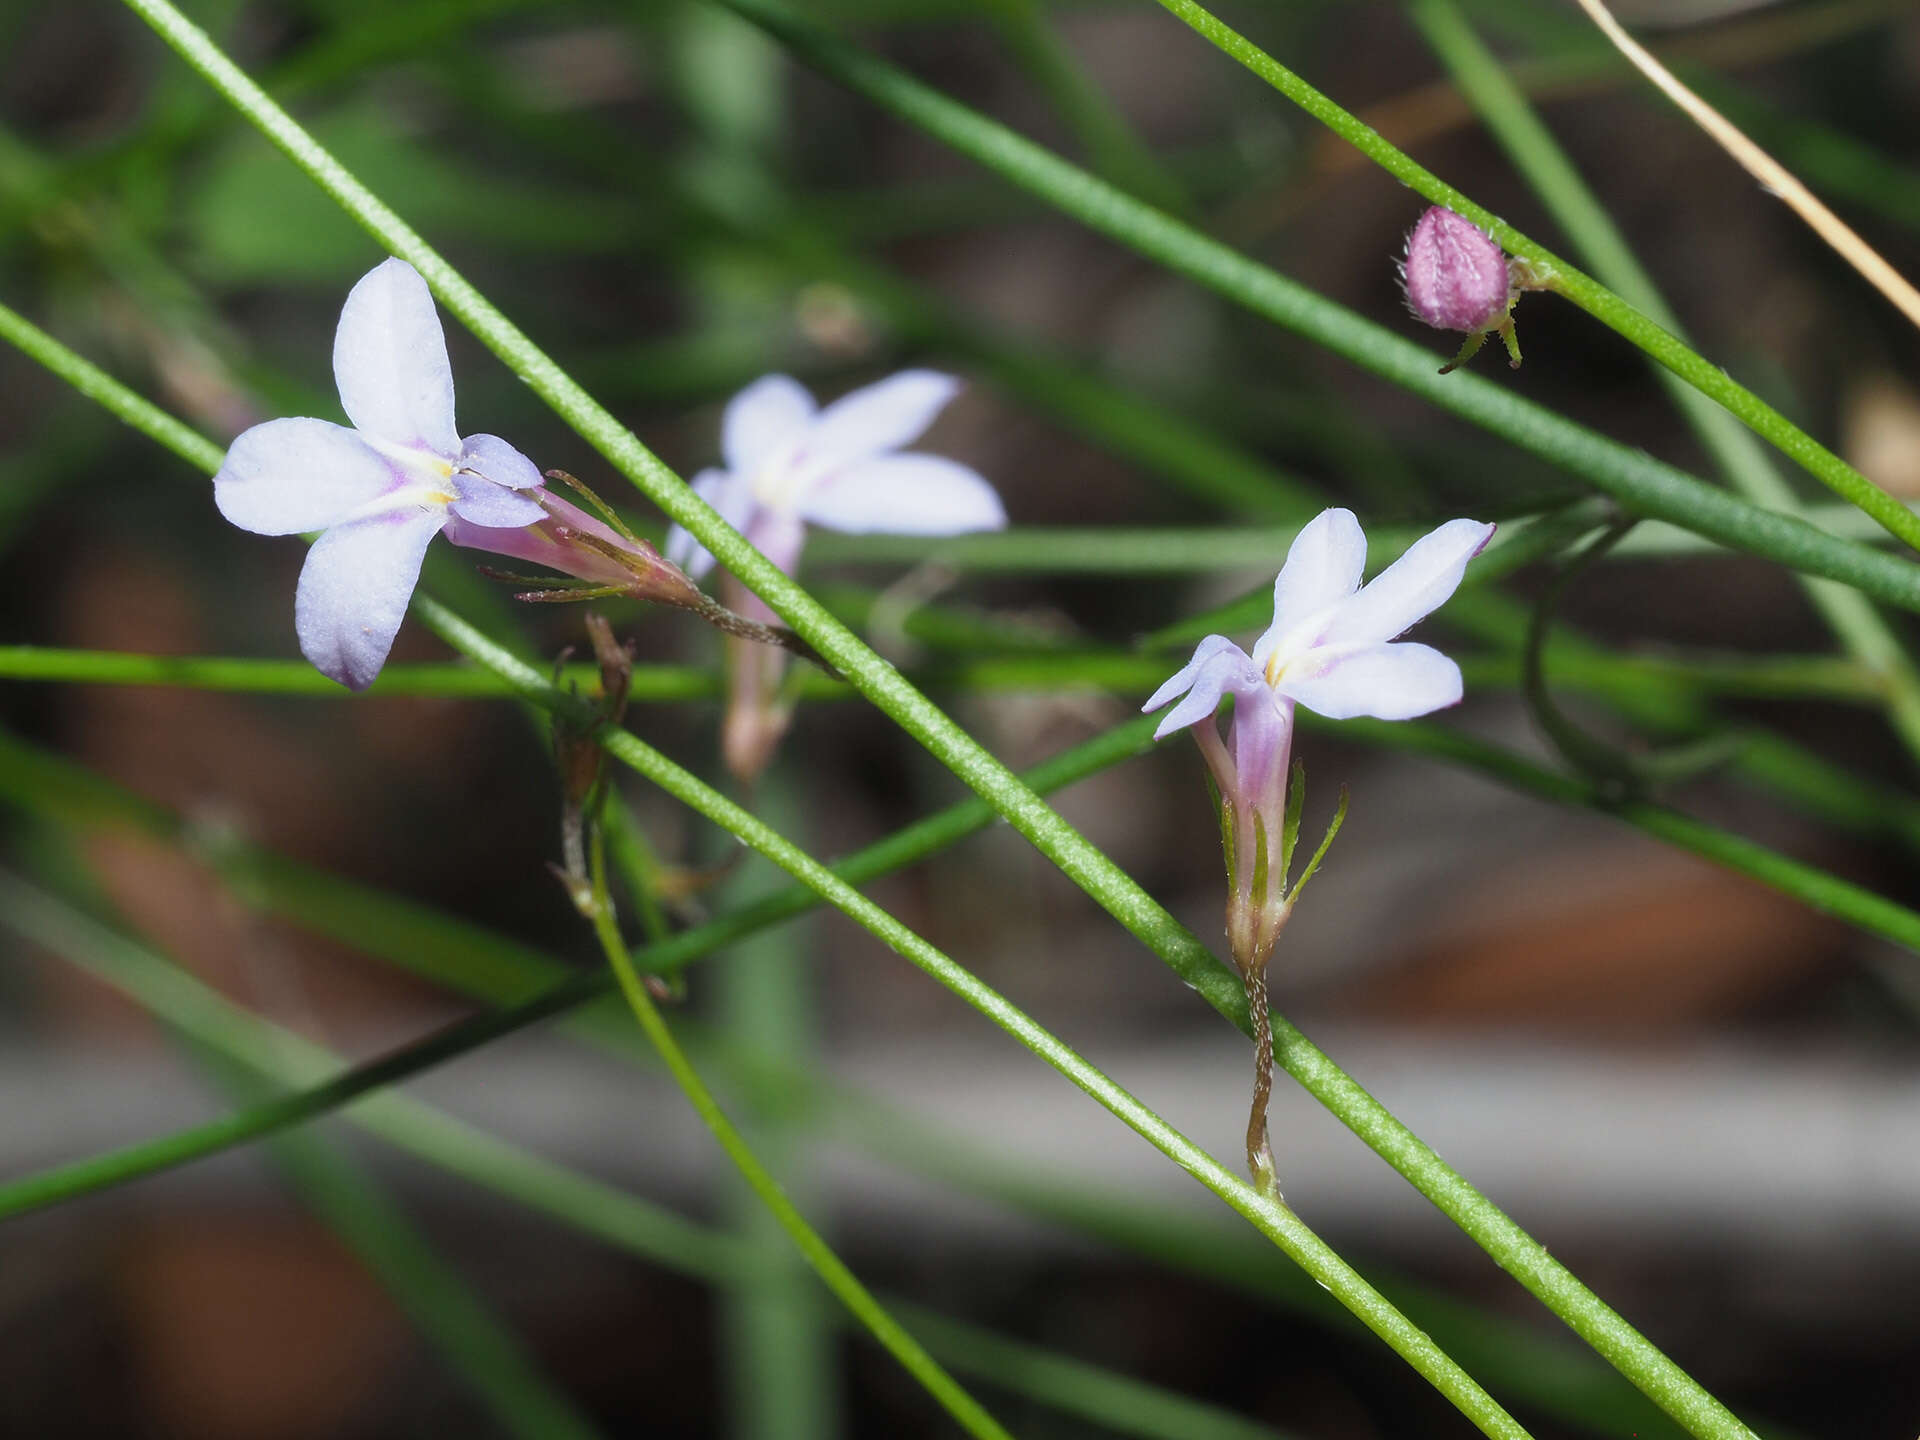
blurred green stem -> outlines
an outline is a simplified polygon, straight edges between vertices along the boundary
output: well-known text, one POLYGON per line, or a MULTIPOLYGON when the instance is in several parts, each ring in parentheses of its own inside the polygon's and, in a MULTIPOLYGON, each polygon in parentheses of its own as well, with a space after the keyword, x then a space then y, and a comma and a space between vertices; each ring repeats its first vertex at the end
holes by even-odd
MULTIPOLYGON (((1497 140, 1599 277, 1619 295, 1684 343, 1685 331, 1617 226, 1496 58, 1474 32, 1453 0, 1411 0, 1408 11, 1497 140)), ((1852 656, 1883 681, 1888 717, 1912 756, 1920 759, 1920 676, 1896 635, 1863 595, 1828 581, 1802 578, 1810 600, 1852 656)), ((1792 488, 1779 476, 1752 434, 1728 412, 1670 369, 1657 371, 1679 409, 1729 481, 1747 498, 1770 509, 1793 513, 1799 506, 1792 488)))
MULTIPOLYGON (((1877 706, 1884 701, 1885 680, 1854 660, 1822 655, 1755 656, 1732 652, 1663 651, 1617 655, 1562 639, 1550 646, 1557 680, 1615 700, 1655 687, 1665 691, 1773 699, 1816 699, 1877 706)), ((356 698, 303 661, 181 656, 0 646, 0 680, 164 687, 262 695, 289 695, 345 703, 356 698)), ((917 672, 928 684, 965 693, 1099 688, 1129 693, 1153 689, 1169 670, 1159 653, 1064 649, 999 655, 935 664, 917 672)), ((376 697, 503 698, 513 693, 499 677, 462 663, 409 662, 389 665, 365 695, 376 697)), ((706 667, 636 666, 633 699, 654 703, 718 699, 721 682, 706 667)), ((1519 684, 1514 653, 1460 657, 1473 676, 1473 690, 1510 688, 1519 684)), ((850 699, 848 688, 816 676, 801 692, 816 702, 850 699)), ((586 666, 568 666, 560 673, 567 682, 585 686, 595 678, 586 666)))
MULTIPOLYGON (((1663 519, 1749 553, 1850 584, 1902 608, 1920 609, 1920 566, 1835 539, 1800 520, 1766 511, 1577 424, 1475 374, 1436 375, 1432 353, 1213 241, 812 24, 775 0, 715 0, 766 28, 806 62, 1092 228, 1392 382, 1582 477, 1640 515, 1663 519)), ((1889 500, 1900 518, 1891 528, 1920 534, 1920 517, 1889 500)), ((793 623, 773 589, 762 594, 793 623)))
MULTIPOLYGON (((282 1130, 269 1141, 274 1160, 305 1204, 356 1256, 442 1356, 456 1376, 482 1399, 504 1430, 525 1440, 593 1440, 602 1433, 561 1393, 553 1388, 521 1345, 432 1246, 391 1196, 344 1151, 314 1131, 282 1130)), ((259 1097, 264 1087, 258 1074, 209 1046, 189 1039, 186 1044, 237 1102, 259 1097)))
POLYGON ((1117 106, 1102 92, 1058 34, 1054 22, 1035 0, 983 0, 983 6, 1025 72, 1051 99, 1056 111, 1081 143, 1098 173, 1145 201, 1178 214, 1188 210, 1188 202, 1178 183, 1141 141, 1117 106))
POLYGON ((1526 263, 1554 292, 1573 302, 1718 404, 1805 469, 1836 494, 1867 513, 1893 535, 1920 549, 1920 518, 1715 365, 1619 295, 1550 252, 1462 194, 1192 0, 1159 0, 1163 7, 1211 43, 1263 79, 1330 130, 1423 197, 1467 217, 1493 237, 1509 255, 1526 263))
MULTIPOLYGON (((760 1275, 734 1237, 702 1227, 580 1172, 555 1164, 406 1096, 389 1092, 369 1096, 345 1112, 346 1118, 398 1148, 610 1245, 674 1271, 737 1289, 759 1284, 760 1275)), ((49 947, 203 1044, 284 1085, 312 1084, 318 1075, 339 1071, 342 1062, 304 1039, 237 1008, 194 978, 52 898, 0 872, 0 925, 49 947)), ((954 1366, 1071 1414, 1098 1419, 1142 1440, 1277 1440, 1274 1433, 1226 1412, 1087 1365, 1077 1364, 899 1301, 891 1307, 926 1333, 929 1348, 949 1353, 954 1366)))
MULTIPOLYGON (((732 530, 386 207, 362 187, 166 0, 128 0, 184 57, 395 253, 412 261, 447 305, 539 394, 803 635, 882 710, 922 743, 1130 930, 1234 1013, 1218 982, 1233 977, 1140 887, 732 530)), ((1664 1405, 1704 1435, 1744 1434, 1744 1427, 1424 1146, 1403 1153, 1422 1189, 1664 1405)), ((1698 530, 1797 555, 1802 565, 1920 605, 1920 578, 1882 556, 1829 539, 1807 526, 1763 515, 1675 472, 1642 496, 1650 513, 1686 518, 1698 530)), ((1079 207, 1087 216, 1124 216, 1137 236, 1173 239, 1190 260, 1205 251, 1206 242, 1030 146, 1018 165, 1093 203, 1079 207)), ((751 819, 642 746, 622 758, 643 762, 656 781, 744 836, 751 819)), ((867 914, 865 903, 814 862, 758 830, 771 857, 858 917, 867 914)), ((1271 288, 1279 279, 1223 251, 1231 264, 1212 278, 1234 291, 1240 278, 1271 288)), ((1358 1087, 1322 1058, 1320 1094, 1341 1094, 1345 1110, 1359 1102, 1358 1087)), ((1013 138, 946 101, 931 109, 980 133, 1013 138)), ((894 937, 914 954, 926 943, 899 926, 894 937)), ((1658 476, 1622 461, 1612 475, 1658 476)), ((1414 384, 1416 348, 1406 346, 1407 383, 1414 384)), ((1374 345, 1381 370, 1393 371, 1389 351, 1374 345)), ((877 927, 898 926, 876 910, 868 916, 877 927)), ((525 694, 551 689, 535 674, 525 694)), ((951 978, 956 985, 978 984, 961 970, 951 978)), ((1456 380, 1448 394, 1479 394, 1456 380)), ((998 1022, 1013 1025, 1014 1016, 988 1009, 998 1022)), ((1375 1129, 1374 1144, 1389 1144, 1389 1132, 1375 1129)), ((804 47, 824 54, 817 37, 804 47)))
MULTIPOLYGON (((775 1218, 748 1187, 733 1186, 725 1209, 768 1283, 726 1296, 721 1322, 730 1377, 727 1392, 733 1434, 741 1440, 830 1440, 843 1430, 834 1337, 823 1316, 819 1293, 799 1268, 775 1218)), ((729 948, 712 975, 716 1023, 731 1045, 744 1053, 767 1056, 783 1069, 809 1073, 815 1065, 813 956, 807 927, 769 927, 729 948)), ((798 1142, 785 1092, 775 1087, 736 1087, 741 1129, 766 1167, 782 1175, 785 1191, 799 1204, 808 1205, 819 1193, 809 1174, 810 1148, 798 1142)), ((756 811, 774 821, 794 825, 804 810, 793 802, 786 772, 775 768, 755 787, 756 811)), ((738 909, 773 892, 764 866, 752 865, 727 883, 728 909, 738 909)))
POLYGON ((594 908, 588 918, 635 1017, 697 1113, 763 1205, 828 1288, 911 1376, 921 1384, 968 1433, 986 1440, 1012 1440, 1008 1434, 875 1299, 803 1217, 722 1110, 677 1043, 641 979, 622 938, 607 889, 602 842, 594 839, 594 908))

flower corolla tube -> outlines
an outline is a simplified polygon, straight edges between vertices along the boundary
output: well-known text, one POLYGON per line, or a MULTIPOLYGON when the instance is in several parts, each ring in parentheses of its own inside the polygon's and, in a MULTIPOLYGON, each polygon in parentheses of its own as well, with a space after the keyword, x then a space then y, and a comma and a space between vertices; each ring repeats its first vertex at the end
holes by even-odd
POLYGON ((1331 718, 1411 719, 1459 702, 1463 681, 1457 664, 1430 646, 1396 639, 1453 594, 1469 561, 1488 543, 1496 527, 1466 519, 1451 520, 1419 540, 1368 584, 1361 586, 1368 548, 1357 518, 1347 509, 1328 509, 1302 528, 1274 585, 1274 620, 1249 653, 1223 635, 1202 639, 1190 660, 1142 706, 1148 713, 1173 703, 1156 728, 1156 739, 1191 726, 1220 792, 1230 859, 1229 929, 1238 960, 1264 962, 1289 904, 1279 861, 1296 705, 1331 718), (1224 743, 1213 717, 1226 695, 1234 698, 1230 734, 1224 743))
MULTIPOLYGON (((852 392, 820 409, 807 389, 786 375, 767 375, 736 395, 726 407, 722 430, 723 468, 705 469, 692 480, 694 490, 784 572, 797 569, 807 524, 849 533, 886 533, 938 536, 1004 528, 1007 514, 995 489, 974 470, 952 459, 903 450, 919 438, 960 388, 958 379, 927 370, 908 370, 852 392)), ((715 558, 685 529, 675 524, 668 534, 666 556, 697 579, 711 568, 715 558)))

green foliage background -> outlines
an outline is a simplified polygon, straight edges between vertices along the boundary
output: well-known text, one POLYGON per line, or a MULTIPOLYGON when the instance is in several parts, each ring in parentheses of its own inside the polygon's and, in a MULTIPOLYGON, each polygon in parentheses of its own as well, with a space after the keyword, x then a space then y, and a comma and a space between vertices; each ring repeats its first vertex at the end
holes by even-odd
MULTIPOLYGON (((340 1387, 339 1434, 461 1423, 528 1435, 970 1433, 1840 1435, 1911 1424, 1911 1324, 1878 1327, 1831 1383, 1807 1347, 1767 1334, 1778 1368, 1735 1363, 1674 1317, 1680 1265, 1655 1235, 1621 1261, 1548 1208, 1515 1222, 1292 1023, 1276 1016, 1277 1059, 1303 1090, 1485 1252, 1353 1255, 1343 1216, 1269 1202, 1134 1092, 1132 1030, 1242 1049, 1194 1000, 1245 1027, 1244 999, 1215 952, 1219 882, 1197 765, 1127 713, 1207 631, 1257 629, 1290 534, 1326 502, 1358 508, 1382 558, 1453 513, 1501 520, 1501 537, 1433 627, 1468 672, 1469 707, 1428 722, 1313 726, 1303 744, 1322 804, 1345 766, 1386 777, 1328 864, 1360 873, 1374 854, 1462 855, 1439 894, 1316 892, 1417 938, 1455 890, 1510 918, 1471 838, 1395 803, 1455 770, 1705 859, 1778 895, 1789 963, 1708 993, 1590 946, 1557 1009, 1470 1008, 1580 1032, 1580 998, 1634 977, 1614 1038, 1700 1046, 1722 1026, 1910 1062, 1920 684, 1909 656, 1920 522, 1829 437, 1865 394, 1914 436, 1914 337, 1562 14, 1504 0, 1359 7, 1146 7, 910 4, 207 4, 0 10, 0 329, 18 350, 0 378, 5 714, 0 773, 11 838, 0 903, 23 1064, 99 1042, 71 965, 162 1020, 223 1114, 190 1128, 7 1159, 0 1240, 28 1252, 172 1181, 115 1188, 260 1139, 288 1188, 410 1324, 437 1385, 417 1413, 377 1397, 377 1364, 340 1387), (387 252, 423 271, 449 319, 462 420, 586 478, 652 533, 679 519, 828 658, 774 778, 753 798, 714 788, 717 646, 667 615, 617 614, 642 649, 607 840, 621 917, 592 937, 545 873, 558 811, 541 736, 553 717, 586 724, 577 614, 520 610, 440 546, 393 666, 361 701, 288 658, 296 548, 231 532, 206 501, 226 439, 271 414, 334 414, 324 357, 345 286, 387 252), (831 392, 911 361, 967 375, 972 390, 935 438, 1000 485, 1016 528, 948 543, 818 536, 798 581, 774 572, 679 481, 710 459, 724 397, 773 368, 831 392), (749 1182, 716 1203, 547 1152, 391 1088, 544 1024, 645 1068, 621 1075, 656 1098, 662 1060, 749 1182), (1021 1150, 968 1138, 838 1078, 836 1046, 879 1035, 918 1051, 938 996, 900 957, 964 1002, 983 1075, 1019 1044, 1122 1121, 1100 1143, 1153 1146, 1222 1201, 1212 1219, 1021 1150), (1467 212, 1554 284, 1518 309, 1528 368, 1434 374, 1451 345, 1396 314, 1391 252, 1428 200, 1467 212), (554 1224, 631 1258, 618 1295, 544 1317, 318 1119, 334 1114, 508 1202, 512 1245, 569 1253, 554 1224), (944 1250, 931 1200, 903 1245, 830 1190, 833 1144, 1104 1248, 1093 1290, 1053 1303, 1052 1245, 998 1263, 998 1299, 944 1250), (1085 1324, 1099 1287, 1178 1297, 1124 1335, 1085 1324), (688 907, 679 878, 742 847, 765 856, 688 907), (1656 1279, 1608 1303, 1575 1276, 1624 1264, 1656 1279), (1643 522, 1576 577, 1567 557, 1621 516, 1643 522), (688 1002, 659 1007, 637 976, 685 973, 688 1002), (1174 1363, 1191 1326, 1216 1337, 1216 1364, 1174 1363), (855 923, 775 929, 822 902, 855 923)), ((1701 86, 1914 270, 1913 21, 1903 6, 1824 0, 1685 31, 1673 43, 1701 86)), ((1278 1010, 1369 1014, 1334 921, 1277 960, 1278 1010)), ((1653 916, 1617 934, 1711 976, 1728 941, 1653 916)), ((100 1403, 104 1426, 184 1424, 158 1389, 100 1403)), ((1757 1353, 1766 1324, 1726 1286, 1714 1306, 1757 1353)), ((603 1144, 660 1153, 640 1106, 603 1144)), ((1898 1234, 1865 1250, 1897 1275, 1913 1248, 1898 1234)), ((63 1414, 25 1395, 18 1423, 46 1430, 63 1414)), ((124 1369, 71 1361, 72 1385, 124 1369)))

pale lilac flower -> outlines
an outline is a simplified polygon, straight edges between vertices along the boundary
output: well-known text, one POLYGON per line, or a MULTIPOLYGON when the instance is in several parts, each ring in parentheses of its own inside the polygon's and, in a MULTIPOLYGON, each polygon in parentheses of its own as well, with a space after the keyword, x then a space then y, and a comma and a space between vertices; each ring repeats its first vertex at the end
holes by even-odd
MULTIPOLYGON (((692 481, 695 491, 776 566, 790 574, 797 569, 808 524, 845 532, 942 536, 1005 527, 1006 513, 994 488, 971 468, 944 457, 902 451, 921 436, 960 387, 952 376, 912 369, 850 393, 820 409, 806 388, 785 375, 769 375, 748 386, 728 403, 721 428, 724 469, 705 469, 692 481)), ((792 697, 781 689, 786 656, 766 648, 729 644, 729 702, 722 733, 723 757, 735 776, 749 784, 768 764, 791 718, 792 697)), ((672 526, 666 542, 666 557, 697 579, 712 567, 715 559, 683 526, 672 526)), ((773 619, 763 602, 730 577, 721 592, 729 605, 752 619, 773 619)))
POLYGON ((1429 646, 1395 640, 1454 593, 1469 561, 1491 539, 1495 526, 1464 519, 1451 521, 1424 537, 1363 588, 1366 542, 1356 517, 1346 509, 1327 509, 1300 531, 1276 580, 1274 621, 1249 654, 1224 635, 1202 639, 1190 662, 1154 693, 1142 710, 1154 711, 1179 698, 1156 728, 1156 739, 1191 726, 1219 786, 1233 858, 1228 920, 1236 951, 1264 957, 1285 918, 1284 876, 1272 873, 1267 893, 1254 894, 1255 869, 1278 871, 1296 704, 1331 718, 1410 719, 1456 703, 1462 696, 1462 676, 1456 663, 1429 646), (1213 718, 1224 696, 1235 697, 1229 742, 1224 744, 1213 718))
MULTIPOLYGON (((849 533, 891 533, 940 536, 1005 527, 1007 515, 994 488, 971 468, 943 457, 901 450, 919 438, 960 387, 955 378, 925 370, 909 370, 850 393, 821 409, 802 385, 785 375, 767 375, 730 400, 723 419, 722 450, 727 468, 704 470, 692 481, 695 491, 783 571, 797 568, 807 523, 849 533)), ((666 556, 697 579, 713 565, 714 557, 677 524, 668 533, 666 556)))
POLYGON ((352 429, 314 418, 279 419, 255 426, 235 439, 214 481, 215 502, 229 522, 267 536, 323 531, 309 552, 296 591, 295 618, 302 653, 323 673, 357 691, 370 684, 383 666, 417 580, 427 543, 449 523, 511 531, 544 521, 540 472, 526 456, 496 435, 460 437, 455 425, 453 385, 444 337, 427 286, 410 264, 389 258, 356 283, 343 309, 334 344, 334 376, 352 429))

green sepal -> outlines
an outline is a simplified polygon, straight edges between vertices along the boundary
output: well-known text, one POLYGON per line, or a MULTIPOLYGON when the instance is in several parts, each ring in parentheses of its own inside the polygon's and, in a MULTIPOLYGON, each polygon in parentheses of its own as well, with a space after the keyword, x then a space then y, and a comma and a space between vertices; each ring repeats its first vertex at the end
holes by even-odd
POLYGON ((1302 820, 1305 792, 1304 761, 1297 758, 1293 762, 1283 819, 1279 870, 1283 895, 1285 894, 1302 820))
POLYGON ((1215 811, 1220 830, 1229 890, 1233 891, 1236 885, 1236 825, 1232 805, 1223 795, 1209 774, 1207 778, 1208 789, 1215 811))
POLYGON ((568 472, 554 469, 544 472, 545 479, 562 481, 575 491, 602 520, 629 542, 636 544, 643 544, 619 514, 592 489, 568 472))
POLYGON ((1253 818, 1255 845, 1254 868, 1250 893, 1254 905, 1264 905, 1266 901, 1269 870, 1269 847, 1263 818, 1256 809, 1253 818))
POLYGON ((1350 795, 1347 787, 1343 784, 1340 791, 1337 808, 1319 845, 1289 896, 1289 904, 1294 903, 1318 869, 1323 859, 1343 825, 1348 812, 1350 795))

